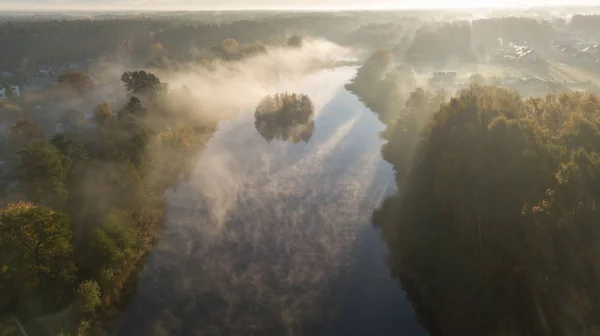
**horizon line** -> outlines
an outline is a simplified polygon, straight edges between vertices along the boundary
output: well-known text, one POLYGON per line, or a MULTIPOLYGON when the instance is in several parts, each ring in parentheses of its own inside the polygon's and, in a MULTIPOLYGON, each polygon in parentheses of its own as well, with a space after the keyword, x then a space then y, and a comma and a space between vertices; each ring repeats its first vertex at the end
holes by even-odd
POLYGON ((368 11, 376 11, 380 12, 389 11, 459 11, 486 10, 505 10, 518 9, 522 10, 545 9, 580 8, 600 8, 600 4, 575 4, 571 3, 567 4, 538 5, 530 6, 514 4, 506 4, 502 6, 483 6, 479 7, 475 6, 435 7, 385 7, 381 6, 375 7, 325 7, 321 8, 317 7, 289 8, 203 8, 192 8, 178 9, 166 7, 160 7, 141 10, 133 7, 125 7, 121 8, 115 7, 105 8, 85 7, 81 6, 67 7, 35 7, 31 6, 25 7, 4 7, 0 4, 0 13, 55 13, 59 12, 68 13, 96 13, 100 12, 109 13, 116 12, 139 13, 174 12, 345 12, 368 11))
POLYGON ((31 8, 27 7, 17 8, 4 8, 0 6, 0 13, 106 13, 176 13, 189 12, 187 13, 200 12, 312 12, 399 12, 419 11, 422 12, 445 11, 462 11, 485 10, 511 10, 518 9, 523 10, 546 9, 587 8, 591 9, 596 8, 600 9, 600 5, 565 4, 563 5, 535 6, 519 6, 515 5, 505 6, 460 7, 390 7, 380 8, 376 7, 348 8, 341 7, 323 8, 313 7, 315 8, 212 8, 176 9, 166 8, 146 9, 142 10, 133 8, 87 8, 77 7, 69 8, 65 7, 55 8, 31 8))

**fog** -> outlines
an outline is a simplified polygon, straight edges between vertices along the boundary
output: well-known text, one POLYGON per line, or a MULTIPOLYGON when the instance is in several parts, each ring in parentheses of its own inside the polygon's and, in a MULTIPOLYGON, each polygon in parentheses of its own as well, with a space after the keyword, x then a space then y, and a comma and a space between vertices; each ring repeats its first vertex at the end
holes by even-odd
MULTIPOLYGON (((140 285, 140 297, 133 301, 130 322, 145 321, 144 330, 191 330, 202 333, 222 333, 246 331, 283 333, 288 335, 303 334, 335 311, 323 306, 334 289, 337 278, 353 269, 355 260, 350 253, 369 224, 368 209, 376 206, 391 186, 389 166, 382 166, 377 152, 364 150, 380 145, 376 137, 369 138, 368 145, 358 145, 359 124, 369 123, 377 128, 375 119, 354 106, 338 109, 326 105, 349 94, 339 91, 352 74, 351 69, 305 75, 302 79, 279 88, 295 92, 305 92, 313 99, 317 111, 315 135, 307 144, 292 145, 278 140, 268 143, 259 137, 251 122, 252 114, 245 114, 221 125, 199 162, 189 182, 182 183, 169 193, 168 222, 164 236, 154 252, 150 255, 149 266, 140 285), (192 322, 177 319, 206 309, 214 310, 213 317, 192 322), (163 297, 161 289, 167 281, 176 290, 163 297), (153 304, 169 309, 154 313, 153 304), (204 302, 209 298, 219 303, 210 307, 204 302), (327 86, 317 85, 325 80, 329 81, 327 86), (334 113, 343 123, 332 119, 334 113), (179 305, 187 307, 182 313, 179 305), (361 153, 357 158, 351 152, 361 153)), ((124 334, 142 326, 134 324, 124 327, 124 334)))
POLYGON ((552 225, 565 222, 581 223, 590 237, 594 237, 595 193, 579 194, 597 167, 598 100, 592 92, 600 92, 600 16, 588 15, 597 9, 560 8, 565 2, 484 2, 450 1, 394 2, 287 2, 285 6, 264 0, 248 4, 226 0, 218 12, 207 3, 43 1, 2 2, 0 9, 25 10, 0 16, 0 61, 0 130, 7 140, 0 143, 0 335, 17 323, 30 335, 285 335, 406 334, 410 335, 515 334, 546 334, 554 318, 558 327, 581 331, 594 321, 597 294, 586 276, 593 266, 571 276, 568 265, 592 262, 593 242, 587 251, 570 245, 582 239, 577 225, 552 225), (553 306, 552 295, 540 295, 542 289, 559 296, 566 304, 553 306), (588 200, 585 217, 572 209, 588 200), (572 302, 590 291, 590 301, 572 302), (562 280, 572 286, 561 293, 562 280), (43 14, 27 14, 36 7, 43 14), (522 182, 517 187, 507 176, 522 182), (71 13, 54 12, 67 7, 71 13))
MULTIPOLYGON (((351 58, 356 53, 348 48, 342 47, 326 40, 309 38, 305 40, 301 48, 273 47, 269 48, 266 54, 261 54, 247 58, 237 62, 228 62, 218 61, 207 67, 192 67, 181 72, 168 72, 163 75, 157 71, 171 87, 176 88, 185 86, 190 89, 199 103, 198 111, 218 120, 237 114, 242 110, 253 113, 253 109, 258 103, 260 99, 269 94, 285 91, 295 92, 306 87, 305 83, 307 75, 329 65, 334 60, 351 58)), ((312 99, 321 100, 322 90, 315 90, 315 95, 312 99)), ((323 88, 328 86, 327 82, 316 82, 312 83, 323 88)))

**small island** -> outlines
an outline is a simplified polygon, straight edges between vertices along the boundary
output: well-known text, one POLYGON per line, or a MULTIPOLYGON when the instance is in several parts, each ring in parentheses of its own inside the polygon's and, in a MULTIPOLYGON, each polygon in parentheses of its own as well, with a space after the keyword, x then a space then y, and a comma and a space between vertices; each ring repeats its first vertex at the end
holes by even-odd
POLYGON ((315 112, 314 105, 308 96, 304 94, 286 93, 279 93, 267 96, 260 101, 255 111, 255 127, 262 137, 269 142, 275 139, 292 142, 292 143, 307 142, 311 137, 314 131, 314 123, 313 119, 315 112))

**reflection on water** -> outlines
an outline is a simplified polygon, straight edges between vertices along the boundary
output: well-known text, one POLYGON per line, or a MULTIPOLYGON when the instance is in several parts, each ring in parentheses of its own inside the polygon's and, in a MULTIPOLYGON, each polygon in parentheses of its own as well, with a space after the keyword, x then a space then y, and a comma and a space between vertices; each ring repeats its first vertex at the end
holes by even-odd
POLYGON ((313 135, 307 143, 265 142, 256 131, 251 113, 222 124, 200 160, 191 179, 180 185, 168 195, 167 221, 162 239, 150 254, 135 297, 125 314, 120 330, 121 335, 189 335, 270 334, 274 335, 319 334, 422 334, 398 284, 390 278, 384 262, 385 250, 370 222, 371 212, 394 186, 393 170, 379 155, 381 143, 377 135, 382 128, 376 117, 342 87, 355 70, 347 67, 338 71, 315 74, 299 85, 313 100, 317 110, 313 135))
POLYGON ((308 121, 310 122, 300 124, 283 126, 278 126, 263 122, 255 121, 255 126, 260 135, 269 142, 275 139, 278 139, 294 143, 303 142, 308 142, 314 131, 315 126, 313 121, 308 121))

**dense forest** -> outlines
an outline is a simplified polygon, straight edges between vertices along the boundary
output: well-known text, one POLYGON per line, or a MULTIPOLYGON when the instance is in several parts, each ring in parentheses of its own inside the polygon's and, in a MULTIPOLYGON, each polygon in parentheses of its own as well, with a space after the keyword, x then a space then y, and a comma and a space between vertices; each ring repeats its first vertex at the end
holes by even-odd
POLYGON ((54 335, 61 332, 77 335, 86 335, 104 326, 101 322, 112 318, 126 302, 139 268, 139 262, 160 232, 162 226, 164 191, 189 173, 196 158, 217 126, 190 113, 195 99, 188 93, 170 89, 154 75, 143 71, 123 73, 122 80, 129 94, 129 101, 115 112, 109 104, 98 105, 91 120, 75 120, 47 141, 38 125, 26 119, 19 120, 11 127, 8 137, 8 149, 11 153, 8 164, 19 182, 4 191, 5 204, 0 214, 0 313, 8 317, 1 325, 2 335, 9 335, 22 326, 37 335, 54 335))
MULTIPOLYGON (((598 252, 599 231, 595 226, 598 216, 600 160, 597 153, 600 149, 600 99, 593 94, 580 92, 552 94, 539 98, 524 99, 513 91, 491 86, 473 86, 459 92, 446 103, 443 95, 419 89, 409 94, 402 109, 391 110, 386 105, 375 105, 375 111, 386 118, 387 129, 382 135, 387 142, 382 149, 383 156, 395 167, 399 194, 387 199, 379 210, 374 213, 374 220, 390 250, 389 265, 394 276, 401 281, 422 323, 432 335, 594 335, 599 331, 598 252)), ((360 75, 374 66, 368 62, 359 72, 355 82, 375 79, 370 87, 385 86, 385 79, 360 75)), ((389 91, 381 90, 374 94, 366 90, 364 100, 390 101, 389 91)), ((369 86, 355 86, 359 95, 369 86)), ((379 65, 388 67, 386 58, 379 65)))

